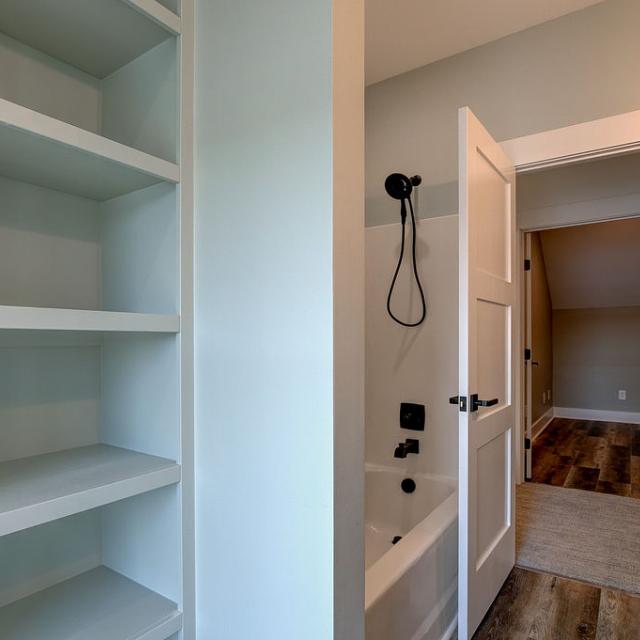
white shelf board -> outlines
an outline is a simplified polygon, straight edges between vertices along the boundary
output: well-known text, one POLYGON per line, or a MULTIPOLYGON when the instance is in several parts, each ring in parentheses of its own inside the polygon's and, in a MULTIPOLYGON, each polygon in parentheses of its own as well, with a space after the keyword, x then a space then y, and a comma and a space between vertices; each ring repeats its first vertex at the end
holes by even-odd
POLYGON ((105 332, 132 332, 177 333, 180 328, 179 315, 167 315, 67 309, 12 306, 0 306, 0 330, 74 331, 105 332))
POLYGON ((9 534, 179 482, 181 473, 179 465, 169 460, 102 444, 98 444, 0 463, 0 537, 9 534))
POLYGON ((173 602, 105 567, 101 566, 66 581, 0 608, 0 636, 5 640, 165 640, 182 628, 182 615, 173 602))
POLYGON ((167 39, 181 32, 181 19, 155 0, 1 0, 0 5, 0 31, 19 41, 101 79, 107 76, 167 39))
POLYGON ((178 183, 180 178, 180 172, 177 165, 3 99, 0 99, 0 174, 10 178, 101 201, 138 190, 162 182, 178 183))

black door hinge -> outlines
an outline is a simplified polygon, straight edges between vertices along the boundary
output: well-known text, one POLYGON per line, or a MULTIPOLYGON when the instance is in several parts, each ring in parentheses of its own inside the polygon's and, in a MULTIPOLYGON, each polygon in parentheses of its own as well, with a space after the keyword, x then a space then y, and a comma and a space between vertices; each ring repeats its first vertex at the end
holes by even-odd
POLYGON ((454 396, 449 398, 449 403, 452 404, 458 405, 460 412, 467 412, 467 396, 454 396))
POLYGON ((531 359, 532 353, 530 348, 525 348, 524 353, 524 357, 525 361, 530 361, 531 359))
POLYGON ((529 438, 525 438, 525 450, 530 450, 531 448, 531 439, 529 438))
POLYGON ((524 262, 524 270, 526 271, 530 271, 531 269, 531 260, 529 259, 525 259, 524 262))

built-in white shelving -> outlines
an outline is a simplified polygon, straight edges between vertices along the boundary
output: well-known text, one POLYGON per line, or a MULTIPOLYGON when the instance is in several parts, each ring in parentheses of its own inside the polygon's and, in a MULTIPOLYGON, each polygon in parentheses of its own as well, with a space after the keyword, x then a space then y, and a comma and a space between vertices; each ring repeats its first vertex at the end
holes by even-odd
POLYGON ((18 0, 1 0, 0 5, 0 31, 34 48, 99 78, 104 78, 168 38, 179 34, 181 30, 181 19, 155 0, 18 0))
POLYGON ((105 567, 98 567, 76 577, 17 601, 0 609, 0 633, 3 640, 120 640, 164 640, 181 629, 182 616, 175 603, 105 567))
POLYGON ((0 67, 11 71, 0 75, 0 634, 1 640, 195 640, 193 498, 193 302, 192 298, 193 0, 0 0, 0 67))
POLYGON ((0 536, 8 534, 166 486, 180 481, 180 469, 176 462, 115 447, 99 444, 0 463, 0 536))
POLYGON ((180 321, 178 315, 167 315, 66 309, 12 306, 0 306, 0 330, 18 330, 104 332, 153 333, 175 333, 179 331, 180 321))
POLYGON ((21 181, 101 201, 138 190, 161 182, 178 183, 180 178, 180 171, 177 165, 6 100, 0 98, 0 175, 21 181))

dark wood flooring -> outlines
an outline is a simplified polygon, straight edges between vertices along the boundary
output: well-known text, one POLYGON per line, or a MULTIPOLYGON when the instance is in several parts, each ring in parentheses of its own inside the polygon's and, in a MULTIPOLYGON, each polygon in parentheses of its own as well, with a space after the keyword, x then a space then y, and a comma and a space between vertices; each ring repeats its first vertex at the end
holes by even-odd
POLYGON ((640 425, 563 419, 557 418, 534 440, 532 479, 535 482, 631 497, 640 498, 640 425))
POLYGON ((638 640, 640 636, 640 597, 542 573, 533 572, 516 567, 511 573, 497 598, 474 636, 472 640, 638 640))

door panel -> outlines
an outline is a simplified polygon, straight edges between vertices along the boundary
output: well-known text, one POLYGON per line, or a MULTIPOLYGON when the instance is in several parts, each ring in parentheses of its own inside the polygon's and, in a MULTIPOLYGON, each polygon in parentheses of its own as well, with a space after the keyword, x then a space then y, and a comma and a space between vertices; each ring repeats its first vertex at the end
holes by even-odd
POLYGON ((503 584, 515 562, 514 478, 514 375, 515 233, 515 172, 511 162, 468 108, 460 110, 460 381, 460 396, 467 399, 466 408, 462 403, 459 417, 460 453, 459 524, 459 637, 464 640, 471 637, 503 584), (474 397, 488 405, 475 408, 474 397))

